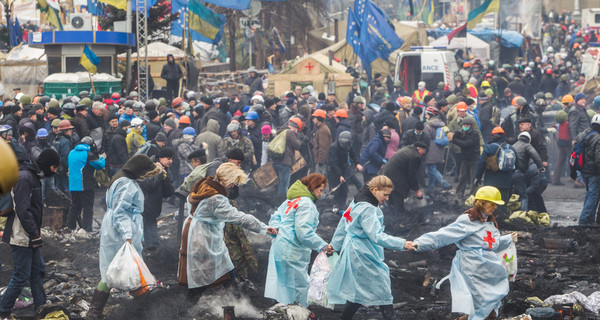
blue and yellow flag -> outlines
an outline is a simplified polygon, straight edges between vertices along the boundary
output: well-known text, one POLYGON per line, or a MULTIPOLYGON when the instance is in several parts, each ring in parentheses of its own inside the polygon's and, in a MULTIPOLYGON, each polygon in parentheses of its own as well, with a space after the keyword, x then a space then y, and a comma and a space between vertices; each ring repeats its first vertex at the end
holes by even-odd
POLYGON ((189 10, 188 25, 190 29, 200 34, 206 38, 212 41, 213 44, 218 44, 222 36, 223 31, 223 27, 225 23, 225 16, 217 13, 204 5, 198 0, 190 0, 189 5, 189 10))
POLYGON ((479 23, 480 23, 484 15, 494 12, 499 12, 500 0, 485 0, 482 5, 474 9, 469 12, 468 17, 467 29, 473 29, 479 23))
POLYGON ((96 73, 97 71, 97 66, 100 62, 100 60, 92 51, 86 44, 80 59, 80 64, 90 73, 96 73))
MULTIPOLYGON (((114 7, 118 9, 125 10, 126 10, 127 4, 127 0, 97 0, 100 2, 105 3, 114 7)), ((135 1, 134 2, 135 4, 135 1)))
POLYGON ((50 24, 52 25, 59 30, 63 30, 63 27, 59 17, 58 11, 54 6, 47 4, 49 3, 45 0, 38 0, 39 7, 41 12, 45 12, 46 14, 46 21, 50 24))

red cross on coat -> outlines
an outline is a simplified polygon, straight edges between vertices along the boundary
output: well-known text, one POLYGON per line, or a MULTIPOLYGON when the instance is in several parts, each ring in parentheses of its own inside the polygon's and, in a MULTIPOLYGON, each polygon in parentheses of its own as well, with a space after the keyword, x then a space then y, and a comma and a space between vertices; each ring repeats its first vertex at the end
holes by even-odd
POLYGON ((345 212, 343 215, 344 218, 346 218, 346 223, 354 221, 353 220, 353 219, 351 215, 350 214, 352 207, 349 207, 345 212))
POLYGON ((292 201, 288 201, 287 208, 285 212, 285 214, 288 214, 291 209, 297 209, 298 207, 298 203, 300 200, 300 196, 292 201))
POLYGON ((492 236, 490 231, 487 231, 487 236, 485 237, 483 237, 484 242, 487 242, 489 246, 489 249, 492 249, 492 244, 496 242, 495 240, 492 236))

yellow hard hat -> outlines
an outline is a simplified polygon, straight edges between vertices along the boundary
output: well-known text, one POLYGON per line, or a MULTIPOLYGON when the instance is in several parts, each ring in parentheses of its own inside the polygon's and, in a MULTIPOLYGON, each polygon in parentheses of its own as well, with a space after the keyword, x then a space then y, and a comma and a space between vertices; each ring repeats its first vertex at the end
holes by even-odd
POLYGON ((0 153, 2 161, 0 161, 0 194, 5 194, 9 192, 13 188, 17 181, 19 169, 16 157, 12 149, 4 140, 0 138, 0 153))
POLYGON ((492 202, 498 205, 504 205, 505 202, 502 200, 500 191, 496 188, 491 186, 483 186, 476 192, 475 199, 483 200, 492 202))
POLYGON ((487 81, 482 81, 481 86, 482 87, 491 87, 490 83, 487 81))

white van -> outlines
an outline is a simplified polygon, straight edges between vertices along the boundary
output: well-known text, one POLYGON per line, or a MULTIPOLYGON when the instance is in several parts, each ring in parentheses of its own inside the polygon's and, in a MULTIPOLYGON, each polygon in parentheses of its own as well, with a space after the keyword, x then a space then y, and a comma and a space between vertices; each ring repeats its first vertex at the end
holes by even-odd
POLYGON ((590 27, 593 29, 600 29, 600 8, 591 8, 587 9, 583 9, 581 10, 582 18, 582 26, 585 27, 590 27))
POLYGON ((591 79, 596 77, 600 77, 600 44, 596 43, 591 43, 590 41, 590 46, 585 52, 582 56, 582 62, 581 73, 585 75, 585 80, 587 81, 591 79))
POLYGON ((459 69, 453 52, 448 50, 444 47, 411 47, 411 51, 399 53, 396 61, 394 75, 394 81, 403 81, 405 87, 411 95, 417 89, 417 85, 420 80, 426 82, 426 87, 430 92, 436 89, 439 82, 443 82, 449 86, 450 90, 454 90, 455 87, 454 78, 458 73, 459 69))

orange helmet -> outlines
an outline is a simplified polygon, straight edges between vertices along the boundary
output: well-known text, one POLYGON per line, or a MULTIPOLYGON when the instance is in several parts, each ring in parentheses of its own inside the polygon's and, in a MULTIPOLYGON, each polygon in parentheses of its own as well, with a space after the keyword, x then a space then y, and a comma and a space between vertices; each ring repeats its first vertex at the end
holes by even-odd
POLYGON ((497 134, 505 134, 504 130, 502 129, 503 128, 498 126, 493 129, 491 133, 492 135, 497 134))
POLYGON ((177 98, 173 99, 172 103, 171 103, 173 108, 177 107, 179 105, 183 102, 183 99, 180 97, 175 97, 177 98))
POLYGON ((337 109, 335 113, 335 117, 346 118, 348 117, 347 111, 344 109, 337 109))
POLYGON ((469 62, 464 62, 463 67, 466 68, 470 67, 471 65, 471 63, 469 62))
POLYGON ((457 103, 456 108, 457 111, 467 111, 468 109, 467 105, 465 104, 467 103, 460 101, 462 102, 457 103))
POLYGON ((302 121, 297 117, 293 117, 289 119, 289 122, 291 122, 297 125, 300 132, 302 129, 302 121))
POLYGON ((512 105, 515 106, 517 105, 517 99, 521 96, 515 96, 512 100, 512 105))
POLYGON ((179 119, 179 123, 187 124, 191 124, 191 121, 189 117, 187 116, 181 116, 179 119))
POLYGON ((326 113, 325 111, 321 109, 318 109, 314 111, 312 115, 314 117, 320 117, 324 119, 326 118, 326 113))
POLYGON ((573 96, 569 94, 565 95, 564 95, 562 99, 562 103, 564 104, 573 102, 574 100, 573 96))

